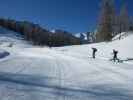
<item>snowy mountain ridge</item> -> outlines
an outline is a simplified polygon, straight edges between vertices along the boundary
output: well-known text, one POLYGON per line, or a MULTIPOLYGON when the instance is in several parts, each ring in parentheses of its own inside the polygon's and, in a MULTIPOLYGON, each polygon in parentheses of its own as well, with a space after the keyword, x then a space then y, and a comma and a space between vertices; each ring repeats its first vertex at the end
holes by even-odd
POLYGON ((87 40, 87 34, 85 33, 78 33, 74 35, 78 38, 80 38, 81 34, 83 34, 84 38, 84 40, 87 40))

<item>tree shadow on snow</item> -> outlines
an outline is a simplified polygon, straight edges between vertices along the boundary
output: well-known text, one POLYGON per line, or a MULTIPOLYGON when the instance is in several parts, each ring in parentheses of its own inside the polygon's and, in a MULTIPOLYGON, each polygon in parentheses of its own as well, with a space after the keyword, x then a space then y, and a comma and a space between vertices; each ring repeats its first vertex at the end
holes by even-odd
POLYGON ((10 53, 6 51, 2 52, 0 52, 0 59, 2 59, 10 55, 10 53))
MULTIPOLYGON (((103 97, 111 98, 112 99, 107 99, 109 100, 113 99, 112 98, 118 100, 132 100, 133 96, 133 95, 129 94, 128 95, 128 91, 121 88, 117 88, 116 86, 111 84, 109 85, 97 85, 89 86, 89 88, 79 88, 77 85, 77 88, 65 86, 61 86, 59 82, 61 81, 58 78, 52 77, 36 76, 32 75, 20 74, 16 74, 0 72, 0 81, 4 82, 8 82, 12 83, 19 84, 26 86, 33 87, 39 87, 45 89, 45 88, 53 90, 48 92, 54 95, 61 96, 69 98, 73 98, 75 100, 82 100, 83 97, 86 98, 85 100, 91 96, 96 97, 94 98, 99 98, 99 100, 103 97)), ((36 91, 40 92, 38 91, 43 92, 42 90, 38 90, 36 91)), ((35 91, 37 90, 32 90, 35 91)), ((46 91, 45 92, 46 94, 46 91)))

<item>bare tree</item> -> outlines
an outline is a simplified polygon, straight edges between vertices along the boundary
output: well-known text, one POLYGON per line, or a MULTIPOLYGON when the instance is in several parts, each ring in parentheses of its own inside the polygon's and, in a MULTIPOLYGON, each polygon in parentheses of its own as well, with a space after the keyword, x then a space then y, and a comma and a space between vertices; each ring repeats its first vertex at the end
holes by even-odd
MULTIPOLYGON (((120 32, 125 32, 129 31, 130 23, 129 24, 129 19, 127 7, 125 2, 123 1, 122 7, 121 7, 119 19, 120 21, 119 25, 119 29, 120 31, 118 32, 122 33, 120 32)), ((121 33, 120 35, 120 40, 121 38, 121 33)))
POLYGON ((106 41, 110 41, 111 40, 113 35, 112 35, 114 32, 115 18, 116 18, 115 13, 114 0, 102 0, 101 10, 100 14, 100 18, 98 27, 98 31, 96 35, 96 41, 99 42, 106 41))

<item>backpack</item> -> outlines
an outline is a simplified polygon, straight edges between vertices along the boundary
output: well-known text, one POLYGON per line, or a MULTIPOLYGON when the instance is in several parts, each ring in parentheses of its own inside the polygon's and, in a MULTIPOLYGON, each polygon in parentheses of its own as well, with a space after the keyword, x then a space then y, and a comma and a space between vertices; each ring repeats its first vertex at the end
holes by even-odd
POLYGON ((95 48, 91 48, 96 52, 99 51, 95 48))

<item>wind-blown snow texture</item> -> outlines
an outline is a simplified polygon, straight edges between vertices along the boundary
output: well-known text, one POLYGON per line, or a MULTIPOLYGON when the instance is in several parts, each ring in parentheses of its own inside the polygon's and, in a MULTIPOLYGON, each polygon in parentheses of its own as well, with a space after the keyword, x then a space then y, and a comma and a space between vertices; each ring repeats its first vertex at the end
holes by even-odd
MULTIPOLYGON (((121 63, 115 63, 108 60, 112 57, 112 49, 116 49, 119 50, 119 57, 122 59, 133 58, 133 52, 132 54, 133 48, 132 44, 133 42, 133 35, 129 35, 121 40, 116 40, 112 42, 106 43, 102 43, 87 45, 62 47, 58 48, 36 47, 30 45, 23 41, 16 38, 10 38, 9 44, 14 44, 11 47, 7 45, 7 42, 3 42, 0 46, 0 53, 7 51, 11 54, 0 60, 0 100, 132 100, 133 96, 133 79, 132 75, 133 71, 133 63, 132 61, 121 63), (97 58, 95 60, 91 58, 92 47, 98 48, 97 58)), ((0 41, 3 40, 0 36, 0 41)), ((6 40, 6 36, 5 37, 6 40)))

